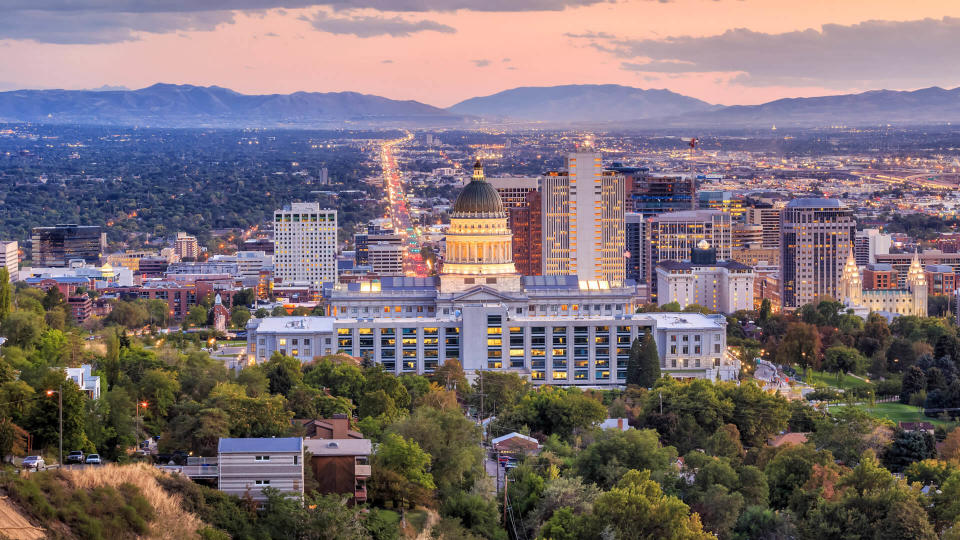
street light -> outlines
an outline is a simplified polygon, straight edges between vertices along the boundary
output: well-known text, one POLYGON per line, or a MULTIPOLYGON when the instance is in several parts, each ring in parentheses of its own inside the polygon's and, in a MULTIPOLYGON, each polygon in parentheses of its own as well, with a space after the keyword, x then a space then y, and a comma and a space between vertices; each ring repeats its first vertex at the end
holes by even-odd
POLYGON ((63 383, 61 382, 58 390, 47 389, 46 394, 49 397, 56 393, 58 394, 59 422, 59 467, 62 468, 63 462, 63 428, 62 389, 63 383))
POLYGON ((139 445, 139 438, 137 428, 139 424, 140 416, 140 412, 141 407, 145 409, 149 406, 147 401, 138 401, 136 404, 136 417, 134 429, 135 441, 135 451, 139 445))

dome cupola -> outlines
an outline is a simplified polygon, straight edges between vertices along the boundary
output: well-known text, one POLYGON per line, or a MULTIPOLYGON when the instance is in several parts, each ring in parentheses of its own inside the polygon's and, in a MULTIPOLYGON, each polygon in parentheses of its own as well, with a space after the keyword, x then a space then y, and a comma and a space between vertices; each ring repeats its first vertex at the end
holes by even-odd
POLYGON ((453 206, 453 215, 468 217, 506 217, 506 212, 500 196, 494 187, 485 180, 483 169, 479 160, 475 162, 472 180, 466 185, 457 198, 453 206))

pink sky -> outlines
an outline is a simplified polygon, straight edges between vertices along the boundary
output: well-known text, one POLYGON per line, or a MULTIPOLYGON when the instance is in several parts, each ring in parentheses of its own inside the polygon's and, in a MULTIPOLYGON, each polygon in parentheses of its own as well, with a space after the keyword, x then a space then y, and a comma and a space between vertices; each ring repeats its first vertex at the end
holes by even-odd
MULTIPOLYGON (((960 85, 960 73, 931 66, 927 77, 922 74, 907 80, 838 81, 814 76, 806 83, 794 81, 743 84, 731 80, 742 72, 661 73, 626 70, 621 63, 638 61, 590 46, 591 40, 571 38, 566 34, 605 33, 616 38, 594 41, 606 47, 619 40, 659 40, 680 36, 714 36, 738 27, 771 35, 820 27, 825 24, 854 25, 867 21, 916 21, 927 18, 960 17, 960 2, 953 0, 677 0, 665 3, 652 0, 629 0, 557 11, 491 12, 470 11, 402 13, 364 9, 335 12, 323 7, 234 13, 234 22, 219 24, 211 31, 175 31, 168 33, 139 33, 136 40, 97 44, 54 44, 25 39, 0 39, 0 86, 6 89, 26 87, 91 88, 106 84, 137 88, 160 82, 224 86, 246 93, 286 93, 296 91, 358 91, 398 99, 411 99, 446 107, 463 99, 516 87, 564 84, 613 83, 648 88, 664 88, 719 104, 752 104, 782 97, 806 96, 871 89, 881 85, 898 89, 960 85), (367 38, 321 31, 300 18, 321 12, 333 17, 399 17, 407 21, 429 20, 455 29, 454 33, 423 31, 404 37, 379 36, 367 38), (479 68, 476 61, 488 61, 488 65, 479 68)), ((820 54, 822 62, 864 62, 841 59, 845 46, 835 54, 820 54)), ((917 45, 917 62, 932 56, 922 43, 917 45)), ((895 24, 890 33, 908 49, 914 45, 897 33, 895 24)), ((954 49, 941 52, 947 57, 954 57, 954 49)))

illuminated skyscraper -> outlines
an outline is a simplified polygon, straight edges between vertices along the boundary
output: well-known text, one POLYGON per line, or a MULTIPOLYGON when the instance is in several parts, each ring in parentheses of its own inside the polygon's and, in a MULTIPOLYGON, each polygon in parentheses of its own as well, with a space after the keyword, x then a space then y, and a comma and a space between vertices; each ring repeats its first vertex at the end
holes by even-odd
POLYGON ((624 215, 625 177, 616 171, 603 171, 600 153, 576 153, 566 157, 566 170, 550 172, 541 177, 543 253, 544 275, 576 275, 581 280, 602 280, 621 284, 625 278, 625 234, 624 215))
POLYGON ((275 242, 275 275, 283 285, 305 285, 318 288, 323 283, 336 283, 337 275, 336 249, 337 245, 337 211, 333 209, 320 209, 319 203, 292 203, 276 211, 274 220, 275 242))
POLYGON ((780 228, 781 232, 781 299, 784 307, 797 307, 814 302, 822 296, 838 298, 840 281, 846 260, 853 249, 855 222, 851 210, 836 199, 801 198, 790 201, 781 214, 780 228))

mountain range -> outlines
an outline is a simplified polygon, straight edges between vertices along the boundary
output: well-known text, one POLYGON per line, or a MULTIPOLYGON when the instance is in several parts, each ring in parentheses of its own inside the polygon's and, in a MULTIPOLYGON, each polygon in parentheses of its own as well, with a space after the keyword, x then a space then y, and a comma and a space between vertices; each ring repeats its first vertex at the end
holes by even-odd
POLYGON ((24 90, 0 92, 0 121, 177 127, 319 127, 348 124, 417 123, 441 124, 459 119, 442 109, 414 101, 401 101, 353 92, 322 93, 300 92, 289 94, 249 95, 216 86, 204 87, 188 85, 156 84, 149 87, 137 90, 24 90))
POLYGON ((540 125, 598 125, 652 129, 660 127, 768 127, 772 125, 808 127, 834 125, 865 126, 883 124, 942 124, 960 120, 960 88, 948 89, 934 87, 913 91, 876 90, 862 93, 806 98, 786 98, 758 105, 738 106, 719 106, 666 90, 642 89, 616 85, 574 85, 516 88, 491 95, 472 98, 445 109, 414 101, 402 101, 353 92, 250 95, 215 86, 159 84, 137 90, 114 89, 78 90, 21 90, 0 92, 0 122, 28 122, 58 124, 129 125, 163 127, 347 127, 356 126, 467 127, 487 124, 540 125))

